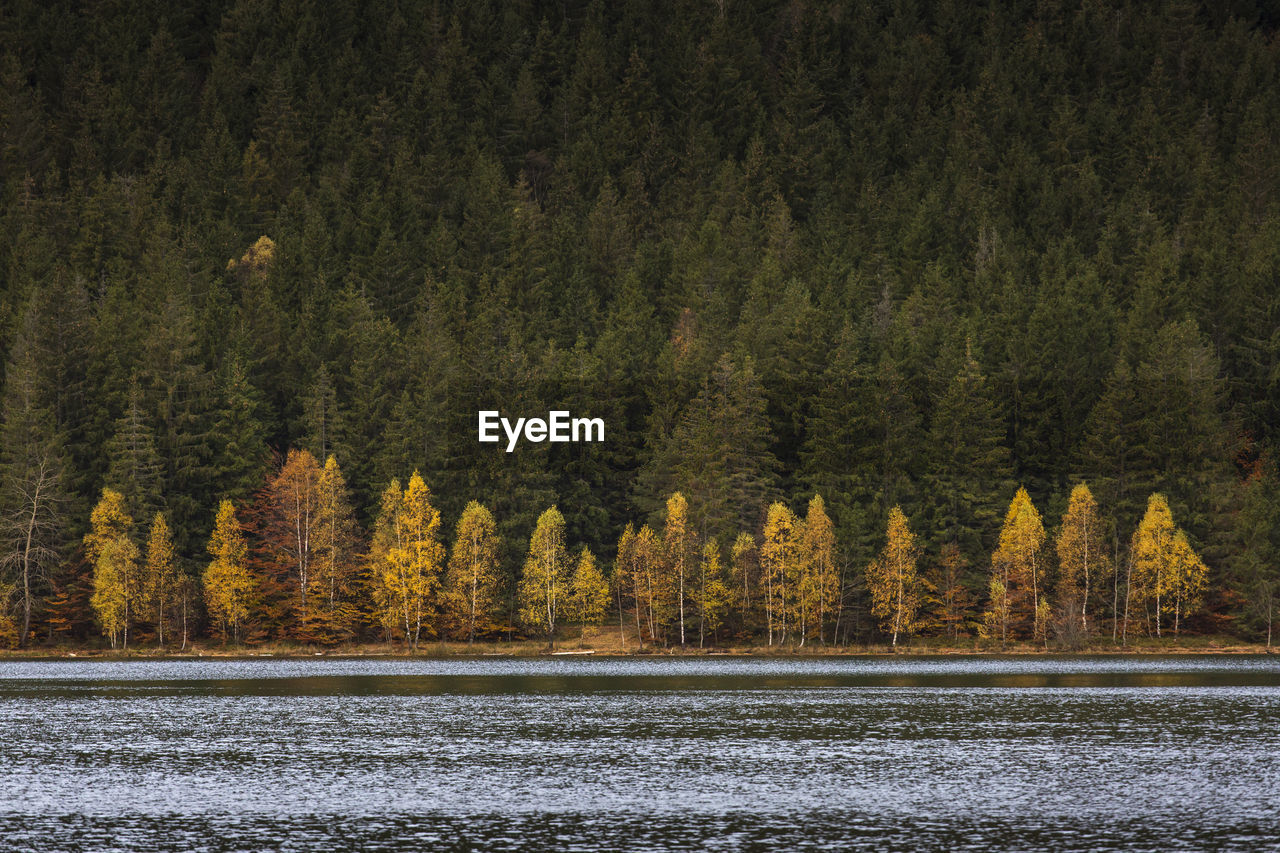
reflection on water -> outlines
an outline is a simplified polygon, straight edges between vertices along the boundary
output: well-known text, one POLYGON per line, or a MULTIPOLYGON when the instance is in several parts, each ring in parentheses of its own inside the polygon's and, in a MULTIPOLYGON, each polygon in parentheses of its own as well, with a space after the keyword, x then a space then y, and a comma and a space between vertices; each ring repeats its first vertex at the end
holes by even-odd
POLYGON ((11 848, 256 850, 268 846, 297 850, 824 848, 1256 849, 1280 846, 1280 662, 1273 657, 952 659, 723 659, 245 660, 136 662, 0 662, 0 838, 11 848))

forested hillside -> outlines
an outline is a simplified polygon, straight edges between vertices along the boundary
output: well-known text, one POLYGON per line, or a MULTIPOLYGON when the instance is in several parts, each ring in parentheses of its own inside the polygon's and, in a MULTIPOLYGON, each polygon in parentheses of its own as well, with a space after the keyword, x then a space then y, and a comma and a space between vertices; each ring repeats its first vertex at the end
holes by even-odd
MULTIPOLYGON (((394 538, 428 493, 443 549, 473 500, 492 516, 495 586, 487 626, 548 629, 518 603, 538 561, 534 523, 554 504, 572 550, 587 546, 620 597, 626 525, 669 527, 671 495, 687 499, 688 539, 653 555, 682 581, 716 552, 728 585, 734 547, 783 542, 817 493, 832 524, 831 567, 794 539, 815 577, 841 579, 813 594, 826 641, 839 607, 847 640, 897 635, 875 592, 895 577, 889 545, 909 529, 920 576, 960 597, 949 622, 935 599, 934 631, 1000 630, 1009 566, 1032 559, 1025 635, 1046 635, 1038 583, 1074 589, 1058 531, 1075 485, 1087 481, 1097 505, 1095 538, 1113 568, 1142 572, 1144 515, 1208 569, 1200 605, 1182 628, 1264 637, 1280 590, 1280 16, 1242 2, 837 3, 704 0, 697 2, 151 2, 90 4, 9 0, 0 6, 0 345, 4 363, 1 503, 5 553, 0 592, 12 642, 94 641, 104 633, 103 560, 145 562, 157 512, 165 519, 177 585, 198 589, 233 563, 257 573, 250 636, 325 640, 377 633, 371 595, 329 589, 329 619, 349 592, 340 630, 307 622, 308 564, 274 527, 290 483, 332 496, 330 542, 342 541, 352 590, 395 562, 394 538), (606 420, 604 444, 523 444, 513 453, 475 440, 479 408, 530 417, 554 408, 606 420), (1045 528, 1019 545, 1001 535, 1032 515, 1045 528)), ((180 597, 191 630, 243 636, 213 596, 180 597)), ((647 635, 671 643, 707 624, 683 608, 647 635)), ((754 623, 726 616, 726 632, 773 637, 773 611, 754 623)), ((610 604, 638 622, 644 607, 635 590, 610 604)), ((132 615, 150 635, 177 615, 132 615)))

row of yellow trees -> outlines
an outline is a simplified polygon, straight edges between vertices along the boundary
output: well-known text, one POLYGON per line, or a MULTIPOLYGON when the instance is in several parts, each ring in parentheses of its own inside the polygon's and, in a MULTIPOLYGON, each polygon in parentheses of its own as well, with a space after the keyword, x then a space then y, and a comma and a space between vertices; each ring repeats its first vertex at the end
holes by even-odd
POLYGON ((799 518, 781 502, 769 507, 760 545, 751 534, 741 533, 730 548, 728 565, 716 539, 701 542, 689 523, 687 501, 679 491, 668 499, 661 534, 647 526, 628 525, 618 542, 613 584, 621 625, 631 618, 636 634, 643 642, 692 644, 695 630, 699 647, 717 634, 731 611, 752 624, 756 615, 769 645, 790 642, 802 645, 812 638, 823 642, 838 613, 839 578, 836 566, 834 529, 820 495, 811 500, 805 518, 799 518))
MULTIPOLYGON (((1200 604, 1209 572, 1182 530, 1176 527, 1166 498, 1159 493, 1151 495, 1143 518, 1133 534, 1123 570, 1123 594, 1113 559, 1104 544, 1105 527, 1090 489, 1084 483, 1074 486, 1051 552, 1042 519, 1025 489, 1018 490, 1006 514, 996 550, 992 553, 988 605, 982 619, 981 634, 1005 642, 1012 637, 1026 637, 1047 642, 1056 599, 1060 632, 1089 636, 1091 608, 1110 582, 1112 593, 1113 631, 1126 641, 1132 622, 1139 622, 1158 637, 1169 617, 1176 636, 1183 617, 1200 604), (1056 579, 1049 576, 1056 561, 1056 579)), ((885 546, 866 571, 873 612, 896 646, 898 637, 917 628, 924 596, 942 596, 944 620, 958 622, 963 593, 928 582, 918 571, 919 548, 903 514, 896 506, 890 514, 885 546)), ((944 566, 949 555, 943 548, 944 566)))
MULTIPOLYGON (((467 504, 446 550, 440 514, 423 479, 416 471, 405 486, 395 480, 385 489, 371 539, 362 544, 340 468, 332 456, 321 466, 307 451, 293 451, 253 504, 239 509, 221 500, 207 550, 209 558, 197 585, 176 568, 173 541, 163 512, 154 515, 143 553, 133 541, 134 524, 120 492, 107 488, 93 511, 85 548, 94 570, 92 606, 112 646, 129 643, 131 626, 148 625, 162 646, 179 618, 185 643, 188 599, 201 594, 210 622, 228 640, 239 641, 250 624, 264 637, 326 642, 357 638, 361 626, 377 625, 415 650, 424 637, 475 640, 512 614, 528 632, 553 638, 562 624, 600 625, 613 604, 624 639, 629 625, 640 643, 666 645, 716 642, 729 621, 739 636, 756 635, 771 645, 821 643, 839 635, 852 578, 839 570, 834 527, 820 495, 812 498, 802 518, 780 502, 769 506, 759 537, 741 532, 725 554, 714 537, 704 542, 690 523, 688 502, 678 491, 668 498, 660 527, 627 525, 618 542, 612 577, 607 581, 595 556, 586 547, 570 552, 562 514, 553 506, 539 517, 514 587, 506 586, 500 564, 501 542, 493 515, 478 501, 467 504)), ((890 511, 884 546, 864 571, 871 613, 894 645, 929 622, 954 638, 977 613, 979 633, 1003 641, 1020 637, 1047 641, 1052 618, 1057 630, 1089 635, 1093 613, 1110 592, 1114 629, 1126 640, 1133 620, 1158 635, 1169 622, 1175 632, 1204 592, 1207 569, 1174 521, 1164 496, 1152 495, 1123 567, 1123 600, 1097 505, 1086 484, 1074 487, 1053 547, 1048 547, 1044 523, 1024 488, 1014 495, 993 554, 985 610, 966 588, 962 560, 955 545, 943 545, 936 569, 927 576, 918 569, 922 551, 901 508, 890 511)))
MULTIPOLYGON (((322 468, 307 451, 293 451, 253 506, 239 512, 228 499, 219 503, 199 587, 209 620, 227 640, 238 641, 247 623, 267 619, 281 626, 282 638, 332 641, 352 637, 361 623, 374 622, 415 650, 423 636, 440 637, 448 634, 470 641, 493 626, 500 604, 500 542, 492 513, 477 501, 469 503, 458 522, 451 551, 442 542, 441 519, 424 479, 415 471, 405 488, 394 480, 382 495, 381 508, 369 546, 362 549, 341 471, 332 456, 322 468)), ((107 487, 93 512, 84 547, 93 567, 92 607, 112 646, 128 645, 131 626, 151 625, 161 646, 180 601, 185 634, 188 581, 175 567, 173 542, 163 512, 154 516, 143 557, 133 539, 134 524, 121 493, 107 487)), ((519 617, 528 629, 552 637, 560 623, 599 624, 605 616, 611 592, 594 555, 585 547, 571 557, 566 546, 564 516, 553 506, 538 519, 517 591, 519 617)))

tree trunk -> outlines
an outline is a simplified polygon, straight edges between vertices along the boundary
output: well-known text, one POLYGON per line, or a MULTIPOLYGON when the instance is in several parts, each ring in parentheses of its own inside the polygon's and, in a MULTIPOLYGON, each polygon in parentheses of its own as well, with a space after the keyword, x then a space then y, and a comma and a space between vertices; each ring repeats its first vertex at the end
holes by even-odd
POLYGON ((1127 629, 1129 618, 1129 613, 1131 594, 1131 583, 1132 559, 1131 557, 1126 566, 1126 593, 1124 607, 1123 626, 1121 636, 1123 646, 1127 647, 1127 629))
POLYGON ((686 644, 685 630, 684 584, 684 574, 683 560, 678 567, 679 579, 679 609, 680 631, 680 641, 682 647, 686 644))

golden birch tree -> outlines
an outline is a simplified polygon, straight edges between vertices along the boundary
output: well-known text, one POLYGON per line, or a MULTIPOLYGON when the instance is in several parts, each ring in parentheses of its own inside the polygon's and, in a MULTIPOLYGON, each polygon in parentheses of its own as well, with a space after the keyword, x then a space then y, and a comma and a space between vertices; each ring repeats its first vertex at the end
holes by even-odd
POLYGON ((1110 573, 1110 561, 1106 553, 1103 541, 1105 530, 1096 502, 1088 486, 1080 482, 1072 490, 1056 541, 1056 547, 1059 563, 1058 597, 1064 602, 1079 601, 1082 629, 1088 634, 1088 612, 1091 593, 1098 588, 1110 573))
POLYGON ((127 512, 122 494, 110 488, 104 488, 100 500, 91 513, 89 533, 84 538, 85 551, 94 567, 91 605, 114 649, 118 639, 123 638, 123 647, 127 649, 130 620, 139 596, 138 550, 129 535, 133 520, 127 512))
POLYGON ((554 633, 559 621, 569 583, 569 558, 564 541, 565 523, 562 515, 554 505, 542 513, 531 536, 528 554, 518 588, 518 605, 522 621, 527 625, 546 634, 550 643, 554 641, 554 633))
POLYGON ((446 598, 454 621, 461 626, 469 644, 473 643, 478 625, 488 620, 493 609, 500 580, 498 572, 500 544, 495 521, 490 511, 477 501, 470 501, 464 510, 457 524, 446 584, 446 598))
POLYGON ((911 532, 906 518, 900 507, 896 506, 891 509, 888 519, 885 544, 880 553, 869 565, 866 572, 866 578, 872 601, 872 614, 879 619, 882 629, 891 635, 891 645, 895 647, 900 634, 910 634, 914 627, 920 605, 921 581, 917 571, 918 550, 914 536, 911 532))
POLYGON ((658 644, 665 636, 665 630, 674 609, 673 588, 669 574, 665 570, 661 543, 653 529, 644 524, 636 534, 628 554, 627 571, 632 583, 636 602, 638 630, 645 628, 650 642, 658 644))
POLYGON ((1174 634, 1178 635, 1182 615, 1189 613, 1200 605, 1204 590, 1207 584, 1208 568, 1192 547, 1185 533, 1180 528, 1174 537, 1171 550, 1172 596, 1174 600, 1174 634))
MULTIPOLYGON (((1138 606, 1145 606, 1154 601, 1156 635, 1161 636, 1163 614, 1172 614, 1176 637, 1182 617, 1200 604, 1207 581, 1208 569, 1191 545, 1184 531, 1176 527, 1167 500, 1158 492, 1149 497, 1147 509, 1131 542, 1132 584, 1130 596, 1138 606)), ((1126 605, 1126 623, 1129 601, 1126 605)))
POLYGON ((760 551, 761 570, 765 586, 766 621, 769 645, 773 645, 776 632, 780 643, 786 643, 789 611, 793 609, 795 593, 794 586, 801 562, 802 526, 794 514, 783 503, 775 502, 768 508, 760 551))
POLYGON ((699 567, 699 585, 697 603, 699 614, 699 648, 704 647, 707 634, 715 636, 723 623, 731 602, 732 593, 725 581, 720 546, 714 539, 704 544, 699 567))
POLYGON ((737 611, 745 628, 751 629, 759 624, 759 613, 762 596, 760 589, 760 569, 759 554, 755 538, 749 533, 743 532, 738 534, 730 550, 732 578, 732 605, 737 611))
POLYGON ((307 597, 311 605, 304 617, 307 621, 306 639, 321 642, 331 642, 353 635, 358 614, 353 600, 358 579, 357 562, 358 539, 356 522, 345 479, 336 458, 330 454, 315 480, 314 520, 311 529, 308 581, 310 589, 307 597))
POLYGON ((163 646, 166 628, 171 609, 178 594, 179 580, 176 568, 174 547, 169 527, 163 513, 156 513, 150 531, 146 550, 143 583, 145 604, 150 618, 156 626, 158 645, 163 646))
POLYGON ((617 598, 620 639, 625 645, 625 601, 628 596, 632 597, 637 642, 641 643, 640 618, 640 606, 634 581, 634 564, 636 545, 636 534, 634 524, 629 522, 618 540, 613 574, 611 578, 611 584, 617 598))
POLYGON ((689 526, 687 501, 681 492, 674 492, 666 503, 666 516, 663 535, 663 547, 666 565, 676 596, 680 645, 686 645, 686 611, 687 587, 691 572, 696 538, 689 526))
POLYGON ((1006 514, 997 549, 992 556, 992 576, 998 578, 1008 599, 1007 613, 1000 626, 1002 644, 1007 638, 1009 623, 1024 618, 1031 622, 1033 638, 1043 638, 1048 625, 1042 622, 1041 594, 1043 587, 1042 549, 1046 536, 1041 518, 1025 488, 1019 487, 1006 514))
POLYGON ((370 572, 374 581, 376 605, 383 625, 402 634, 411 652, 416 652, 425 626, 433 615, 445 561, 445 548, 440 542, 440 513, 432 506, 430 490, 416 470, 402 493, 396 480, 384 491, 381 509, 370 554, 370 572))
POLYGON ((584 642, 586 626, 601 624, 609 604, 609 586, 599 568, 596 558, 588 548, 584 546, 580 553, 569 584, 565 610, 567 621, 578 622, 581 627, 580 642, 584 642))
POLYGON ((825 505, 821 495, 815 495, 809 504, 803 527, 802 547, 805 569, 799 594, 802 615, 800 629, 802 646, 806 637, 816 633, 819 642, 825 644, 825 625, 833 612, 839 591, 839 579, 835 558, 835 539, 834 526, 825 511, 825 505))
POLYGON ((205 569, 203 580, 204 599, 209 616, 220 628, 225 642, 229 637, 235 642, 239 642, 239 630, 249 615, 249 607, 256 586, 247 566, 248 550, 243 531, 232 502, 224 499, 220 502, 213 531, 206 548, 213 560, 205 569))
POLYGON ((267 490, 270 500, 268 542, 287 568, 295 591, 299 622, 305 622, 309 611, 313 582, 314 536, 319 513, 321 467, 309 451, 290 449, 281 470, 269 481, 267 490))
POLYGON ((1167 500, 1161 493, 1154 493, 1149 497, 1146 510, 1131 541, 1132 579, 1126 602, 1126 630, 1129 608, 1134 605, 1143 607, 1154 600, 1155 634, 1161 636, 1161 615, 1170 594, 1174 589, 1173 548, 1177 532, 1167 500))

